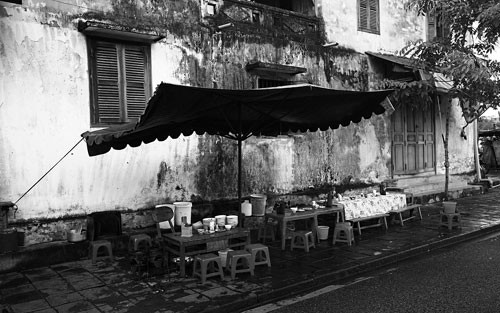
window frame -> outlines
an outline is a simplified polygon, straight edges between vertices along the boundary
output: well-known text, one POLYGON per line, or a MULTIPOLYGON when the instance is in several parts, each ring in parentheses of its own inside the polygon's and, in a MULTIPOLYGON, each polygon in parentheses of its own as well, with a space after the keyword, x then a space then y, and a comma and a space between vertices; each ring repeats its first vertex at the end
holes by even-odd
POLYGON ((380 0, 357 0, 358 24, 358 31, 366 32, 374 34, 380 34, 380 0), (366 3, 366 8, 364 8, 366 16, 366 22, 365 20, 366 25, 365 26, 362 20, 362 3, 366 3), (373 29, 372 24, 373 19, 372 15, 375 14, 375 29, 373 29), (372 12, 371 7, 371 3, 375 3, 375 8, 376 8, 375 12, 372 12))
POLYGON ((128 118, 127 113, 128 106, 126 102, 126 98, 125 94, 127 88, 126 72, 125 50, 127 47, 140 48, 144 49, 145 66, 144 71, 144 84, 145 98, 144 109, 148 101, 152 94, 152 85, 151 78, 152 74, 151 67, 151 44, 137 41, 128 41, 96 36, 87 36, 87 43, 89 74, 90 102, 90 127, 103 127, 123 124, 135 121, 139 118, 128 118), (95 50, 97 46, 98 42, 113 45, 117 48, 117 60, 118 82, 119 104, 120 113, 119 114, 119 120, 115 122, 111 121, 101 121, 101 117, 99 113, 98 91, 97 68, 97 60, 95 54, 95 50))

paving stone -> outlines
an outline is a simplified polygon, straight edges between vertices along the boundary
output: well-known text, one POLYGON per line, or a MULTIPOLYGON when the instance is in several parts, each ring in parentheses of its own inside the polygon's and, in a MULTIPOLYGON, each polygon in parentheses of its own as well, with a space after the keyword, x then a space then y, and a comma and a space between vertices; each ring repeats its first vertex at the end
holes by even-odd
POLYGON ((97 287, 102 286, 105 284, 104 283, 93 275, 87 272, 85 273, 75 274, 64 277, 73 288, 78 291, 78 290, 82 290, 97 287))
POLYGON ((153 290, 145 283, 140 283, 132 281, 128 281, 120 283, 111 285, 111 288, 118 291, 124 296, 126 297, 131 296, 136 296, 146 294, 153 294, 153 290))
POLYGON ((111 303, 116 303, 121 302, 127 299, 122 295, 116 291, 108 287, 96 287, 98 288, 93 288, 80 291, 79 293, 87 299, 97 306, 111 303))
POLYGON ((130 282, 134 280, 132 275, 126 273, 122 273, 110 272, 111 273, 106 273, 99 275, 99 279, 100 279, 107 284, 113 284, 126 282, 130 282))
POLYGON ((45 297, 39 291, 35 290, 31 291, 29 291, 25 292, 12 294, 8 296, 4 296, 2 301, 8 304, 18 304, 23 302, 37 300, 42 299, 45 297))
POLYGON ((22 293, 31 292, 29 291, 34 291, 37 289, 30 283, 26 284, 25 284, 14 287, 8 288, 0 288, 0 294, 5 297, 22 293))
POLYGON ((43 309, 38 311, 32 312, 35 313, 57 313, 57 311, 55 309, 51 308, 46 308, 48 309, 43 309))
POLYGON ((48 303, 43 299, 39 299, 35 300, 26 300, 26 301, 11 305, 12 311, 16 313, 25 313, 34 312, 38 310, 45 309, 49 309, 50 307, 48 303))
POLYGON ((30 282, 27 277, 26 277, 22 274, 18 272, 10 272, 12 273, 8 273, 0 274, 0 290, 6 288, 11 288, 23 285, 29 284, 30 282))
POLYGON ((44 268, 40 268, 28 270, 24 271, 23 274, 32 282, 40 281, 41 280, 45 280, 57 277, 59 277, 56 271, 55 271, 50 268, 46 267, 44 268))
POLYGON ((64 293, 68 293, 69 291, 73 290, 71 286, 64 280, 60 278, 55 278, 57 279, 51 279, 40 281, 33 282, 33 285, 44 294, 47 295, 64 293))
POLYGON ((108 313, 129 313, 131 309, 134 305, 130 300, 125 300, 120 302, 114 303, 108 303, 101 305, 98 306, 98 308, 101 312, 108 313))
POLYGON ((80 301, 73 302, 61 305, 56 307, 57 312, 62 313, 100 313, 98 309, 89 302, 84 300, 80 300, 80 301))
POLYGON ((77 292, 71 292, 69 293, 65 293, 50 295, 46 297, 46 301, 52 306, 54 307, 69 303, 74 302, 85 299, 82 295, 77 292))

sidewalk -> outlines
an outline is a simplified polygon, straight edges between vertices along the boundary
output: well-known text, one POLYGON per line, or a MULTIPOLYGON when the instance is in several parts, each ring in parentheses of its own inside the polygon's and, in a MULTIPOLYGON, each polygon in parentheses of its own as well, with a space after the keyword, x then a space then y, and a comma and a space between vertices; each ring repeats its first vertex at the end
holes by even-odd
POLYGON ((242 273, 234 282, 227 273, 223 281, 217 278, 209 278, 205 285, 200 284, 198 279, 178 277, 176 272, 166 275, 159 275, 147 278, 140 278, 131 272, 126 258, 118 256, 113 263, 98 262, 95 266, 88 260, 66 263, 19 272, 0 274, 0 308, 7 312, 193 312, 236 312, 255 306, 334 283, 341 279, 409 258, 414 256, 500 230, 500 188, 495 188, 484 194, 458 199, 457 209, 462 213, 462 228, 449 231, 446 227, 437 227, 442 203, 422 206, 423 221, 415 219, 406 223, 404 227, 390 224, 388 231, 378 228, 364 230, 362 236, 356 235, 356 244, 350 248, 345 244, 332 245, 331 240, 323 241, 308 253, 297 250, 281 250, 279 241, 269 243, 273 267, 257 266, 254 277, 242 273))

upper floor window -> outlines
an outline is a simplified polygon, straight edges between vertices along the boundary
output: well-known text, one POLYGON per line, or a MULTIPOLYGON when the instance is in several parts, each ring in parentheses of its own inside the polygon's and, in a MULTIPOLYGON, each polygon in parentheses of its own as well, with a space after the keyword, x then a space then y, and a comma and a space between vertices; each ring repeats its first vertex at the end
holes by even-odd
POLYGON ((440 10, 433 10, 427 14, 427 40, 430 41, 434 40, 436 38, 445 38, 449 33, 449 28, 443 15, 440 10))
POLYGON ((130 122, 138 119, 144 110, 151 93, 151 85, 150 48, 148 44, 107 40, 93 37, 88 40, 91 105, 91 126, 102 126, 130 122))
POLYGON ((380 23, 379 0, 358 0, 358 30, 371 33, 380 34, 380 23))

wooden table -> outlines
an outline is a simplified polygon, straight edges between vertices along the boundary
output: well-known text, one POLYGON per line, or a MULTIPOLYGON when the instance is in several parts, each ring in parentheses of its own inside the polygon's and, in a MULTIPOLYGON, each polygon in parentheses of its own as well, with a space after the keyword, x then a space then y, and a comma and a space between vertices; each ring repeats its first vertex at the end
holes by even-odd
POLYGON ((303 220, 312 219, 313 223, 313 239, 317 238, 318 215, 327 214, 337 214, 337 222, 339 219, 339 215, 343 222, 344 220, 343 208, 339 207, 333 206, 335 207, 313 209, 306 211, 293 213, 288 208, 284 214, 278 214, 275 212, 270 213, 266 213, 265 218, 265 231, 267 231, 267 227, 268 219, 272 218, 277 220, 281 226, 281 242, 282 250, 285 250, 286 244, 286 223, 290 221, 303 220))
POLYGON ((192 235, 191 237, 181 237, 181 232, 163 234, 163 238, 166 243, 166 250, 180 258, 180 273, 181 277, 185 277, 185 268, 186 262, 185 258, 188 256, 193 256, 210 252, 214 252, 226 248, 239 249, 250 243, 250 231, 242 228, 236 228, 228 231, 224 231, 201 235, 197 233, 192 235), (216 244, 221 242, 224 242, 223 246, 216 244))

